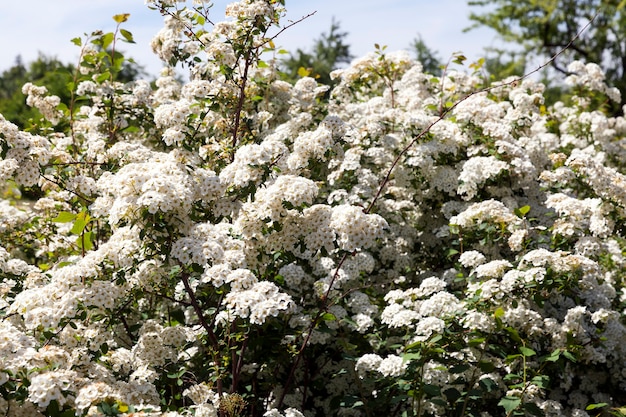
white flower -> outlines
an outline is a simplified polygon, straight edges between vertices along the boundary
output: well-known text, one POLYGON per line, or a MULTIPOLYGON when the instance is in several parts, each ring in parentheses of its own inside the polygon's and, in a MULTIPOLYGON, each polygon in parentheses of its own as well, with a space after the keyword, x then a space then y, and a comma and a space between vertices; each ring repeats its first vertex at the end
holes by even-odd
POLYGON ((486 259, 484 255, 479 252, 474 250, 470 250, 462 253, 459 258, 459 262, 466 268, 473 268, 478 266, 484 263, 486 259))
POLYGON ((379 355, 375 354, 365 354, 358 359, 355 365, 355 370, 362 379, 368 371, 377 371, 382 361, 382 359, 379 355))
POLYGON ((478 278, 490 277, 491 278, 497 278, 501 277, 506 269, 512 267, 512 265, 509 261, 505 260, 496 260, 480 265, 475 268, 473 272, 478 278))
POLYGON ((429 339, 433 334, 438 334, 442 333, 445 328, 445 322, 437 317, 427 317, 420 319, 415 327, 415 336, 412 340, 419 341, 425 341, 429 339))
POLYGON ((509 167, 506 162, 499 160, 492 156, 487 157, 474 157, 468 160, 464 163, 458 178, 461 184, 458 188, 458 193, 466 200, 470 200, 476 195, 479 186, 483 184, 487 180, 496 176, 509 167))
POLYGON ((395 355, 389 355, 389 356, 381 360, 379 364, 377 369, 379 373, 386 377, 398 377, 403 375, 409 363, 403 361, 402 357, 395 355))
POLYGON ((384 229, 388 226, 386 221, 380 216, 376 214, 365 214, 361 207, 347 205, 333 206, 332 219, 329 225, 335 232, 338 237, 338 242, 342 250, 350 251, 369 248, 375 245, 377 239, 381 238, 384 229))

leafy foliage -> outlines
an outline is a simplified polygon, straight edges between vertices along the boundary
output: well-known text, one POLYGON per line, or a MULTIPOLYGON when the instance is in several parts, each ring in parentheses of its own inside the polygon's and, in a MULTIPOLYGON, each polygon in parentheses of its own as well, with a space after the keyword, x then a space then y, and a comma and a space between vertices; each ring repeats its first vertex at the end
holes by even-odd
POLYGON ((416 58, 422 65, 425 72, 436 75, 440 73, 443 65, 439 57, 437 57, 437 52, 430 49, 422 39, 421 35, 419 35, 410 43, 409 49, 415 53, 416 58))
POLYGON ((622 92, 622 101, 612 108, 611 112, 619 112, 626 99, 626 45, 621 35, 626 27, 626 16, 623 2, 616 0, 587 0, 579 1, 563 0, 523 2, 512 0, 471 0, 468 4, 476 9, 485 9, 471 13, 470 18, 476 22, 475 26, 481 25, 494 29, 503 40, 521 48, 524 53, 539 57, 544 60, 555 56, 550 65, 558 72, 568 75, 567 63, 573 60, 579 60, 596 63, 602 67, 608 81, 622 92))
POLYGON ((66 85, 70 80, 74 67, 60 62, 57 59, 40 55, 37 60, 25 66, 18 56, 14 66, 4 71, 0 76, 0 113, 21 128, 28 128, 42 117, 36 109, 26 105, 26 97, 22 92, 22 86, 29 81, 38 85, 45 85, 50 93, 60 97, 64 103, 69 103, 70 95, 66 85))
POLYGON ((340 23, 333 19, 328 33, 322 33, 318 39, 315 39, 311 52, 307 52, 301 49, 297 49, 289 58, 282 60, 281 64, 281 68, 287 79, 293 82, 304 76, 309 76, 314 78, 320 83, 324 85, 332 85, 330 73, 340 65, 349 63, 353 57, 350 53, 350 46, 345 43, 348 33, 340 31, 340 23))
MULTIPOLYGON (((262 59, 283 31, 284 1, 244 0, 226 7, 227 21, 213 24, 207 4, 155 1, 148 5, 168 17, 151 45, 168 67, 155 82, 117 80, 126 60, 117 45, 134 39, 123 27, 129 16, 114 15, 115 30, 74 39, 83 52, 69 87, 70 105, 33 83, 25 83, 26 102, 41 111, 41 120, 26 131, 0 116, 0 178, 6 186, 36 189, 32 194, 7 193, 0 206, 0 408, 9 416, 162 415, 300 417, 305 415, 478 416, 620 415, 626 402, 625 256, 626 250, 626 119, 605 114, 606 103, 617 100, 597 64, 570 63, 572 102, 546 105, 543 83, 517 78, 492 82, 480 76, 481 61, 464 70, 445 68, 439 76, 425 73, 408 52, 389 53, 384 46, 336 71, 337 83, 332 88, 307 75, 290 84, 279 77, 278 62, 262 59), (179 64, 191 71, 188 83, 176 79, 174 69, 179 64)), ((466 58, 457 53, 452 60, 461 66, 466 58)))

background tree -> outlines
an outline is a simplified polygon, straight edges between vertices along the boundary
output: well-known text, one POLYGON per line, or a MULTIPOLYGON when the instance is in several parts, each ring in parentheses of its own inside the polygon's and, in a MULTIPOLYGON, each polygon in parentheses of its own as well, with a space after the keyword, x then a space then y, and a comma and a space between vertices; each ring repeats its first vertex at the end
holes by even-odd
MULTIPOLYGON (((49 94, 58 96, 64 104, 69 105, 71 97, 66 85, 72 78, 76 65, 66 64, 53 57, 41 55, 35 60, 25 66, 20 56, 16 57, 15 65, 0 74, 0 113, 7 119, 21 128, 27 128, 32 125, 31 120, 37 121, 41 116, 37 109, 30 107, 26 104, 26 98, 22 91, 22 87, 25 83, 30 82, 36 85, 45 86, 48 90, 49 94)), ((122 65, 122 70, 116 73, 115 81, 129 82, 146 76, 144 68, 132 60, 128 60, 122 65)))
POLYGON ((346 42, 347 32, 340 32, 340 23, 333 19, 329 31, 321 34, 319 38, 314 41, 314 45, 310 53, 303 50, 299 49, 288 58, 283 61, 281 66, 287 80, 294 81, 306 75, 316 78, 321 83, 327 85, 331 85, 332 81, 330 77, 330 72, 337 68, 339 64, 347 64, 354 58, 350 53, 350 47, 346 42))
POLYGON ((431 49, 423 40, 419 33, 418 36, 410 43, 409 49, 414 53, 416 58, 423 66, 424 72, 436 75, 440 75, 442 64, 438 56, 438 52, 431 49))
POLYGON ((574 60, 598 63, 605 72, 608 83, 618 88, 622 94, 622 103, 614 105, 613 112, 619 111, 626 100, 626 31, 626 18, 623 0, 562 0, 540 1, 496 0, 472 0, 467 3, 479 11, 470 13, 470 19, 476 23, 471 27, 486 26, 495 30, 503 40, 522 47, 520 52, 546 59, 555 55, 566 47, 568 48, 550 63, 556 72, 567 75, 567 64, 574 60), (593 22, 585 31, 579 33, 592 18, 593 22))
POLYGON ((64 64, 56 58, 40 55, 37 59, 26 66, 22 63, 21 56, 17 57, 14 66, 4 71, 0 76, 0 112, 6 118, 21 128, 25 128, 30 125, 29 120, 41 117, 37 110, 26 105, 26 98, 22 91, 22 87, 27 81, 37 85, 46 85, 50 94, 59 96, 62 102, 69 103, 70 96, 66 87, 73 70, 72 66, 64 64))
POLYGON ((490 48, 486 50, 484 69, 488 75, 491 81, 501 80, 511 76, 521 76, 524 74, 527 62, 525 54, 520 52, 510 51, 497 48, 490 48))

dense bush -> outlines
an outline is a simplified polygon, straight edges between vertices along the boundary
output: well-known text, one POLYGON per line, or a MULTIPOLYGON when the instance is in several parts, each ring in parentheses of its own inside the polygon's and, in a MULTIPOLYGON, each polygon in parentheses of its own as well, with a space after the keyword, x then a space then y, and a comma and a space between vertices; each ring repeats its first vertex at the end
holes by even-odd
POLYGON ((333 73, 338 82, 332 91, 308 77, 289 85, 277 73, 273 38, 281 32, 282 1, 246 0, 227 6, 228 21, 211 24, 207 9, 163 0, 148 3, 167 17, 152 47, 168 65, 183 64, 192 73, 190 82, 179 83, 171 70, 164 70, 155 87, 143 80, 125 84, 112 81, 125 60, 115 42, 133 39, 123 28, 74 42, 82 46, 81 62, 71 83, 72 105, 63 106, 43 88, 25 85, 26 100, 46 117, 27 133, 0 117, 0 174, 6 197, 0 204, 0 409, 8 416, 134 415, 257 416, 495 416, 508 415, 584 416, 618 411, 626 402, 626 345, 624 275, 626 178, 624 174, 626 119, 607 117, 601 109, 620 94, 606 86, 596 64, 571 63, 569 82, 576 94, 570 104, 543 105, 543 86, 529 79, 507 80, 489 86, 476 74, 447 69, 440 78, 427 74, 406 53, 388 53, 382 48, 333 73), (19 199, 25 191, 37 199, 19 199))

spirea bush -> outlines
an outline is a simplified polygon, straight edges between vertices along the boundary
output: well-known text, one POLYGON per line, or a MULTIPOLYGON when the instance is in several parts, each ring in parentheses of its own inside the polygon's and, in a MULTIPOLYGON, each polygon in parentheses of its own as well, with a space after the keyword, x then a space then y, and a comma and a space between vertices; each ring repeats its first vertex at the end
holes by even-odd
POLYGON ((574 62, 570 68, 571 101, 545 106, 543 85, 530 79, 510 79, 488 84, 477 72, 446 69, 440 78, 426 73, 405 53, 387 53, 383 47, 332 74, 337 84, 331 89, 306 76, 292 84, 281 79, 274 39, 283 32, 284 1, 244 0, 227 6, 225 22, 213 22, 207 4, 156 0, 146 2, 166 17, 151 46, 167 66, 154 84, 141 80, 125 84, 115 81, 124 61, 119 41, 132 42, 132 34, 121 27, 128 15, 116 15, 116 31, 73 40, 83 51, 70 88, 73 100, 65 106, 42 86, 24 85, 29 104, 39 109, 42 119, 26 132, 0 117, 0 177, 5 197, 0 204, 0 409, 3 416, 382 416, 585 416, 616 413, 626 404, 625 250, 626 216, 626 119, 607 116, 602 109, 609 100, 619 100, 619 93, 606 85, 597 64, 574 62), (190 81, 181 82, 172 69, 178 65, 190 71, 190 81))

